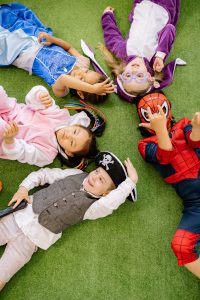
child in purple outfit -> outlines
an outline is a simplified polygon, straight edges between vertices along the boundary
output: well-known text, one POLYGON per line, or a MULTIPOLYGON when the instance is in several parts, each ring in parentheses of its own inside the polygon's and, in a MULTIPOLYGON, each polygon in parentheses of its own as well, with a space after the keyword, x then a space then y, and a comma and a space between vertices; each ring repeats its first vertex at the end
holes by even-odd
POLYGON ((104 10, 102 18, 102 25, 106 47, 121 61, 119 62, 113 58, 111 54, 106 48, 102 47, 102 51, 108 64, 112 69, 117 81, 117 93, 123 98, 133 103, 134 97, 158 88, 161 89, 167 86, 172 82, 174 69, 177 64, 182 65, 186 63, 178 58, 164 67, 164 63, 170 52, 175 38, 176 26, 178 20, 180 9, 180 0, 135 0, 129 16, 129 20, 131 24, 130 30, 127 39, 123 38, 118 28, 114 14, 114 8, 108 7, 104 10))

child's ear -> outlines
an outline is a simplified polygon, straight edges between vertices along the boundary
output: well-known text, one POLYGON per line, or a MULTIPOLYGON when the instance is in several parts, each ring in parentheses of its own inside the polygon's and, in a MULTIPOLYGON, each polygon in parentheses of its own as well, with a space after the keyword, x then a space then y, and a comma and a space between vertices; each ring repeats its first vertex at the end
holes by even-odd
POLYGON ((107 190, 104 194, 103 192, 103 196, 102 194, 103 197, 107 195, 111 192, 111 190, 107 190))
POLYGON ((84 93, 82 91, 78 91, 77 89, 77 93, 79 97, 80 97, 83 101, 85 97, 84 98, 84 93))

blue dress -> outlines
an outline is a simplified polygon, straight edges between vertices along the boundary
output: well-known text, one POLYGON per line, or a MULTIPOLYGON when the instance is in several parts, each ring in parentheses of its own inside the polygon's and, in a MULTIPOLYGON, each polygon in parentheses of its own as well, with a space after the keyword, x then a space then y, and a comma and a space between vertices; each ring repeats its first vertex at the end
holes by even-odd
POLYGON ((70 73, 76 63, 77 59, 73 56, 70 55, 70 54, 60 47, 55 45, 50 45, 52 46, 46 46, 40 49, 35 58, 33 64, 32 69, 32 73, 38 76, 39 76, 45 80, 49 86, 52 86, 55 82, 62 74, 66 74, 70 73))
MULTIPOLYGON (((0 49, 4 50, 0 52, 0 66, 6 66, 12 64, 15 60, 17 58, 35 45, 39 32, 45 32, 52 35, 52 29, 44 26, 32 10, 19 3, 15 3, 13 4, 6 4, 0 5, 0 49)), ((50 46, 45 46, 40 48, 35 57, 33 57, 32 73, 44 79, 49 86, 52 86, 61 74, 69 74, 76 63, 77 59, 59 46, 52 45, 50 46)))

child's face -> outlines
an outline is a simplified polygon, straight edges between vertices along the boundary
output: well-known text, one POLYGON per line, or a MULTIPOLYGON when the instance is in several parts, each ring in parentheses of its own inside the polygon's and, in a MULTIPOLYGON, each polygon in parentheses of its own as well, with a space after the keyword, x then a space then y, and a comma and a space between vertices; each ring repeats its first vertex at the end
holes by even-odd
POLYGON ((138 57, 136 57, 136 58, 127 64, 124 70, 124 71, 119 77, 122 82, 124 89, 129 93, 135 92, 136 93, 140 93, 147 90, 149 88, 151 80, 152 79, 150 73, 148 72, 144 62, 142 58, 138 57))
POLYGON ((89 173, 89 174, 86 178, 83 183, 83 186, 86 191, 91 193, 94 195, 99 196, 103 196, 110 192, 111 190, 115 189, 115 186, 111 178, 108 174, 103 168, 100 167, 95 170, 89 173))
POLYGON ((92 70, 91 70, 84 68, 82 69, 76 69, 71 72, 71 75, 76 78, 80 80, 93 85, 94 84, 98 82, 101 76, 100 74, 92 70))
POLYGON ((77 125, 71 125, 73 126, 69 126, 62 128, 56 132, 56 134, 58 141, 60 145, 65 151, 66 154, 70 156, 74 156, 74 154, 79 152, 83 150, 87 142, 88 140, 89 142, 89 135, 87 131, 83 128, 77 125))

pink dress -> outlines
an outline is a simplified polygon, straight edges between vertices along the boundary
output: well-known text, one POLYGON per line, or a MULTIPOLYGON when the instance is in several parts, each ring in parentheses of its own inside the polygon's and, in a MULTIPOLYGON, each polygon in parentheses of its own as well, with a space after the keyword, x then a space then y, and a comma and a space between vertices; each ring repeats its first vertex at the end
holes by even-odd
POLYGON ((39 100, 39 96, 41 92, 49 92, 42 86, 34 86, 26 96, 25 99, 26 104, 18 104, 15 98, 9 98, 2 86, 0 89, 0 158, 13 160, 17 160, 22 163, 28 163, 32 165, 36 165, 42 167, 53 162, 54 158, 57 156, 59 149, 55 133, 55 131, 62 127, 76 124, 80 124, 84 126, 89 126, 90 121, 85 113, 79 113, 71 117, 67 109, 60 109, 53 100, 52 106, 46 109, 39 100), (16 122, 19 128, 19 133, 15 136, 15 140, 13 144, 5 144, 2 137, 6 124, 13 121, 16 122))

